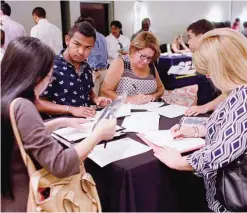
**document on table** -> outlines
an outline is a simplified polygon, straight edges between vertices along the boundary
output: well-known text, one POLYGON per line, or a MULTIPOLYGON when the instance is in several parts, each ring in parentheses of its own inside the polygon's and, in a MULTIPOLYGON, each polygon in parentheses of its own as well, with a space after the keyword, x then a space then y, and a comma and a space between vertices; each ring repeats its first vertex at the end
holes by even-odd
POLYGON ((131 114, 131 108, 130 104, 124 104, 118 109, 116 117, 118 118, 128 116, 131 114))
MULTIPOLYGON (((95 123, 96 122, 90 122, 82 124, 81 123, 82 129, 77 129, 69 127, 65 128, 62 128, 54 131, 52 132, 59 136, 68 141, 75 141, 86 138, 87 137, 91 134, 93 127, 95 123)), ((123 128, 119 126, 118 126, 117 125, 116 131, 117 131, 123 128)))
POLYGON ((151 147, 153 148, 156 147, 151 145, 153 144, 161 147, 166 146, 177 149, 177 150, 181 152, 181 153, 190 151, 198 149, 204 146, 205 144, 205 140, 201 138, 185 138, 180 140, 176 139, 174 140, 170 131, 171 130, 161 130, 157 131, 147 131, 142 134, 138 134, 139 137, 151 147))
POLYGON ((160 117, 157 113, 153 112, 133 112, 130 117, 125 117, 125 118, 121 126, 125 128, 126 128, 125 132, 141 132, 151 130, 158 130, 159 128, 159 117, 160 117))
POLYGON ((170 104, 172 105, 169 105, 162 107, 154 109, 153 108, 153 112, 155 112, 163 116, 170 118, 178 117, 179 116, 184 115, 184 114, 187 109, 187 107, 178 105, 170 104))
POLYGON ((150 150, 151 150, 151 148, 136 141, 132 139, 128 138, 123 138, 125 139, 122 139, 107 143, 106 148, 104 148, 104 144, 102 144, 95 146, 93 150, 88 156, 93 161, 100 166, 103 167, 113 162, 123 159, 127 158, 144 153, 150 150))
MULTIPOLYGON (((118 110, 116 114, 116 118, 118 118, 128 116, 131 114, 131 105, 129 104, 123 104, 118 110)), ((96 111, 96 115, 93 117, 89 119, 89 120, 93 121, 98 119, 101 115, 103 111, 103 110, 99 111, 96 111)))
POLYGON ((181 75, 190 75, 195 73, 196 71, 194 67, 193 66, 191 61, 187 61, 185 62, 181 62, 177 65, 173 66, 171 66, 168 72, 168 75, 172 74, 181 75))
POLYGON ((152 111, 152 109, 154 109, 158 108, 163 105, 164 105, 164 102, 149 102, 151 103, 143 104, 139 105, 131 104, 131 109, 134 110, 145 110, 152 111))
POLYGON ((209 118, 207 117, 183 117, 181 121, 181 125, 188 126, 202 125, 206 126, 206 125, 208 122, 209 118))

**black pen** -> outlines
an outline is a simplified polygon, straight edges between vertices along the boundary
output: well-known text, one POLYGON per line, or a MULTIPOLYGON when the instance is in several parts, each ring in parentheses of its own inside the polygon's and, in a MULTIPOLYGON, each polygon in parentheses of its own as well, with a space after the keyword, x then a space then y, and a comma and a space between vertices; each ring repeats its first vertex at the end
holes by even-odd
POLYGON ((179 121, 179 131, 181 127, 183 122, 184 117, 182 117, 179 121))
POLYGON ((136 84, 132 84, 132 85, 136 91, 137 87, 134 85, 136 84))
MULTIPOLYGON (((179 127, 177 131, 179 131, 182 125, 184 117, 182 117, 179 121, 178 126, 179 124, 179 127)), ((174 141, 176 138, 173 138, 174 141)))
POLYGON ((104 149, 105 147, 106 149, 107 141, 105 141, 104 145, 104 149))

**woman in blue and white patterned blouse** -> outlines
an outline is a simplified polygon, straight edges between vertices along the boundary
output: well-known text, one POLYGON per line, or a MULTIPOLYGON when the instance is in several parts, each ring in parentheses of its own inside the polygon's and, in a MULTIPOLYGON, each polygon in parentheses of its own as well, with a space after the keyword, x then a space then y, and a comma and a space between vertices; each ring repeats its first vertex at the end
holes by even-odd
POLYGON ((247 149, 247 41, 245 37, 236 31, 229 29, 215 29, 203 35, 201 39, 201 43, 199 49, 194 53, 193 58, 196 69, 200 72, 204 74, 208 73, 216 87, 223 92, 228 94, 228 98, 219 104, 214 112, 210 117, 209 121, 206 126, 188 127, 176 125, 171 129, 174 138, 181 137, 206 137, 206 146, 190 155, 182 157, 180 153, 174 149, 166 147, 154 150, 154 155, 170 168, 180 170, 195 171, 196 175, 203 177, 207 195, 208 206, 212 210, 218 212, 225 212, 229 211, 216 199, 216 185, 217 171, 221 168, 231 163, 244 153, 247 149))

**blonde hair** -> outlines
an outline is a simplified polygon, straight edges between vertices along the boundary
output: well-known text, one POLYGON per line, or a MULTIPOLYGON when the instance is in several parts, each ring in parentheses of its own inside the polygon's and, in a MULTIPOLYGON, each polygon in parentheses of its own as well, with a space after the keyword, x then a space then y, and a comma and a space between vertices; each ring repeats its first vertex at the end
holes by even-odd
POLYGON ((235 88, 242 85, 247 85, 247 39, 240 33, 234 30, 227 28, 223 28, 219 29, 215 29, 208 32, 201 37, 199 49, 193 54, 193 60, 195 67, 197 71, 203 74, 208 74, 212 80, 215 86, 223 92, 228 93, 235 88))
POLYGON ((149 48, 153 50, 154 51, 154 55, 152 61, 152 62, 156 60, 160 55, 159 43, 157 39, 153 34, 154 33, 146 32, 141 32, 132 40, 129 51, 130 53, 130 55, 137 51, 141 50, 145 48, 149 48))

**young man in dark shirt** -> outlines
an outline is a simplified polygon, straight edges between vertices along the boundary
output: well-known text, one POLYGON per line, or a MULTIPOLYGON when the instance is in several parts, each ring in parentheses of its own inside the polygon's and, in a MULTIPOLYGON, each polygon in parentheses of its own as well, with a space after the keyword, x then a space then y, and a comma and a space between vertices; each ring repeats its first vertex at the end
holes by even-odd
POLYGON ((80 22, 73 26, 65 37, 67 48, 59 53, 55 58, 53 69, 53 76, 50 80, 50 83, 40 98, 36 100, 36 105, 40 112, 55 116, 58 115, 69 114, 78 117, 91 117, 95 115, 95 110, 90 107, 90 103, 94 103, 99 106, 103 107, 110 103, 110 99, 103 97, 99 97, 95 95, 92 89, 94 86, 92 76, 92 72, 87 61, 86 61, 95 43, 96 36, 94 28, 87 22, 80 22))
MULTIPOLYGON (((217 90, 209 78, 203 75, 199 75, 198 77, 201 83, 201 87, 199 87, 198 96, 199 94, 198 101, 198 106, 193 106, 189 107, 185 113, 186 116, 197 116, 198 114, 202 114, 206 113, 210 111, 213 111, 218 104, 225 99, 226 95, 222 93, 220 96, 220 91, 217 90)), ((193 23, 187 28, 188 36, 188 41, 189 47, 192 53, 193 53, 199 48, 200 42, 200 38, 207 32, 214 29, 215 27, 211 22, 205 19, 201 19, 193 23)))

